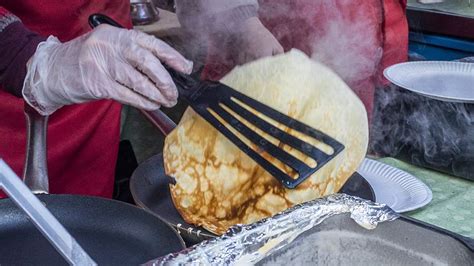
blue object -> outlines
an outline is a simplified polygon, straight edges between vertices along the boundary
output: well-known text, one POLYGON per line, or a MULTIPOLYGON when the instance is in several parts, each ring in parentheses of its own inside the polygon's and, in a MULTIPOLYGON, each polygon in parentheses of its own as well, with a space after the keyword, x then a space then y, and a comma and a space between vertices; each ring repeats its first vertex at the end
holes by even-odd
POLYGON ((472 41, 456 38, 439 35, 410 32, 409 37, 409 52, 422 56, 427 60, 454 60, 472 56, 474 55, 474 41, 472 41))

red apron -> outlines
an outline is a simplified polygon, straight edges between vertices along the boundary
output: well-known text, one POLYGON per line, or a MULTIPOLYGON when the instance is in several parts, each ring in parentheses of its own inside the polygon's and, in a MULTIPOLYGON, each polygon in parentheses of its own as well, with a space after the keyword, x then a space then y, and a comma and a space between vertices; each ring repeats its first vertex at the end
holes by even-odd
MULTIPOLYGON (((51 193, 79 194, 112 197, 114 176, 119 142, 120 118, 121 104, 107 100, 102 100, 85 104, 65 106, 50 116, 48 130, 48 162, 51 193)), ((131 21, 129 15, 129 1, 123 0, 109 0, 88 1, 76 0, 64 1, 60 0, 46 1, 30 0, 4 1, 0 0, 1 5, 20 18, 27 28, 45 36, 52 35, 56 36, 62 41, 68 41, 89 31, 88 20, 89 15, 97 12, 104 13, 126 26, 131 27, 131 21)), ((0 89, 0 155, 13 169, 21 177, 25 157, 26 135, 25 118, 23 112, 24 101, 0 89)))
MULTIPOLYGON (((381 73, 386 66, 406 60, 408 47, 408 27, 404 11, 406 0, 366 0, 362 1, 346 0, 319 1, 309 0, 260 0, 259 18, 281 43, 285 50, 296 48, 329 66, 339 74, 361 99, 365 105, 370 117, 373 108, 374 88, 383 82, 381 73)), ((223 40, 211 40, 207 64, 203 72, 204 78, 219 79, 229 71, 234 65, 230 55, 223 53, 223 40)))

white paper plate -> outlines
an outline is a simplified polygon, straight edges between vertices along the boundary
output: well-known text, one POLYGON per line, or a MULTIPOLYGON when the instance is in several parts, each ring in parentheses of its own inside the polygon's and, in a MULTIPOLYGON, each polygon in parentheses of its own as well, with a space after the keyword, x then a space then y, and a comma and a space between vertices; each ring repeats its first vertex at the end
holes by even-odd
POLYGON ((474 103, 474 63, 443 61, 416 61, 397 64, 386 68, 384 72, 384 76, 395 85, 425 96, 439 100, 453 102, 474 103))
POLYGON ((412 175, 404 171, 380 162, 369 159, 365 159, 360 167, 358 171, 369 183, 373 188, 377 202, 386 204, 387 205, 397 212, 401 213, 414 210, 428 204, 432 199, 432 192, 428 186, 412 175))

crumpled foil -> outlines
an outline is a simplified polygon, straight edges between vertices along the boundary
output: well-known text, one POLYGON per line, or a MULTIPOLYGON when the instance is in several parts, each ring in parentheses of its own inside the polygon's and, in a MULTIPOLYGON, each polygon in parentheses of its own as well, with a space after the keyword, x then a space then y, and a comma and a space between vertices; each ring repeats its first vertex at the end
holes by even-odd
POLYGON ((255 264, 266 256, 290 243, 298 236, 332 216, 345 213, 350 213, 350 217, 361 226, 367 229, 373 229, 381 222, 394 220, 400 216, 387 206, 344 194, 334 194, 323 198, 298 205, 274 216, 249 225, 240 225, 232 227, 227 233, 220 237, 206 241, 178 253, 170 254, 151 261, 144 265, 223 265, 248 265, 255 264))

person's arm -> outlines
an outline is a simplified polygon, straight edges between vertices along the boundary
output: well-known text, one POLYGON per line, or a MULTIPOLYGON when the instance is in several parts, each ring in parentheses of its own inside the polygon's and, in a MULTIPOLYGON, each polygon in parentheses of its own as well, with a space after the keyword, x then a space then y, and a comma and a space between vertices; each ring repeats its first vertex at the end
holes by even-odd
POLYGON ((1 84, 17 96, 22 96, 27 103, 43 115, 48 115, 65 105, 87 102, 102 99, 110 99, 145 110, 157 110, 161 105, 169 107, 176 103, 178 94, 175 84, 163 65, 165 64, 181 72, 188 73, 192 72, 192 62, 187 60, 175 50, 161 40, 138 31, 117 28, 107 25, 101 25, 90 32, 62 44, 55 36, 42 37, 27 30, 15 16, 2 9, 2 19, 0 23, 0 75, 1 84))
POLYGON ((46 37, 40 35, 30 31, 23 24, 20 19, 0 6, 0 87, 4 89, 18 97, 22 97, 23 82, 25 78, 27 70, 26 67, 27 62, 35 52, 36 48, 40 42, 46 41, 46 37))
POLYGON ((258 18, 258 4, 257 0, 176 0, 177 14, 180 22, 187 31, 195 33, 198 41, 202 41, 211 38, 218 38, 231 41, 233 47, 221 47, 221 49, 227 49, 237 63, 242 64, 263 57, 278 54, 283 52, 283 48, 273 35, 268 31, 258 18))

